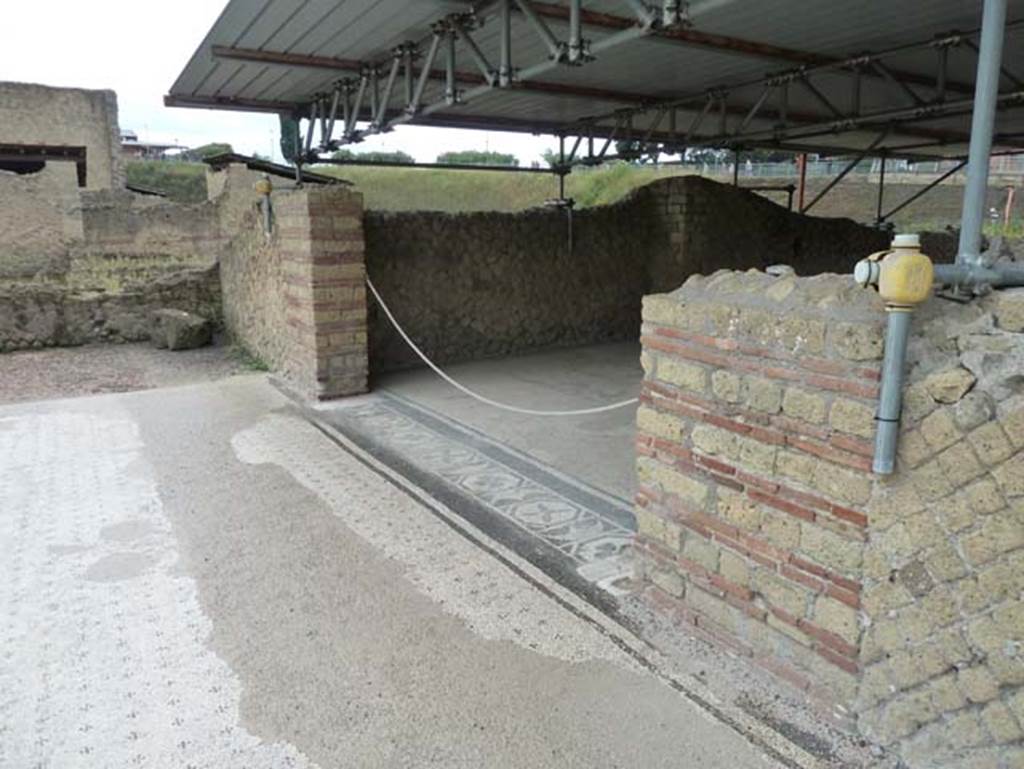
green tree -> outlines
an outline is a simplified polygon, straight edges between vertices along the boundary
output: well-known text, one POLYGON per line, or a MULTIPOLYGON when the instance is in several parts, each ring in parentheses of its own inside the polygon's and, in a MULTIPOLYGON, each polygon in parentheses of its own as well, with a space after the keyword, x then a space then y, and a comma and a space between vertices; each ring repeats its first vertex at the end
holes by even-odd
POLYGON ((410 155, 401 151, 371 151, 356 153, 348 149, 343 148, 335 151, 331 156, 334 160, 369 162, 374 163, 401 163, 412 164, 416 160, 410 155))
POLYGON ((519 162, 515 155, 491 151, 469 150, 451 151, 443 153, 437 156, 436 163, 467 165, 489 165, 494 166, 517 167, 519 162))
POLYGON ((231 144, 225 143, 210 143, 188 150, 189 155, 199 160, 203 160, 207 158, 222 154, 228 154, 233 153, 233 148, 231 144))

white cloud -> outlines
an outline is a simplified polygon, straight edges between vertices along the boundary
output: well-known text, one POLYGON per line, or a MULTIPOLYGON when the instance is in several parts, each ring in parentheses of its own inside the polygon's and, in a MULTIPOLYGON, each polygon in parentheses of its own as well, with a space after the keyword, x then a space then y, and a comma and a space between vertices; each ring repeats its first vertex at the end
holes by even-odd
MULTIPOLYGON (((34 82, 57 86, 113 89, 118 93, 121 127, 134 130, 143 141, 169 141, 190 146, 216 141, 230 142, 238 152, 279 155, 277 116, 271 115, 163 107, 162 98, 220 13, 223 4, 209 0, 178 0, 170 5, 124 0, 38 0, 32 3, 5 3, 4 34, 0 50, 0 80, 34 82), (41 18, 45 20, 45 32, 38 33, 41 18)), ((544 149, 556 146, 556 139, 521 134, 410 127, 367 140, 355 150, 402 149, 423 162, 433 161, 440 152, 455 149, 489 149, 516 154, 524 166, 538 159, 544 149)))

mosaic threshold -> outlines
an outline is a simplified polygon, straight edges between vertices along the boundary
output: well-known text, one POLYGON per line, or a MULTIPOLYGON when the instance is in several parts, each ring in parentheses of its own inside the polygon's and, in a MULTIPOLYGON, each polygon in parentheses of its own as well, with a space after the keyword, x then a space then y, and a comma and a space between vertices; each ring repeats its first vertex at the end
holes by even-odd
POLYGON ((623 594, 622 584, 632 573, 628 550, 636 526, 630 503, 597 490, 479 432, 427 408, 391 393, 379 392, 361 399, 318 409, 316 415, 389 466, 422 487, 465 518, 546 571, 572 590, 579 586, 565 582, 581 582, 611 596, 623 594))

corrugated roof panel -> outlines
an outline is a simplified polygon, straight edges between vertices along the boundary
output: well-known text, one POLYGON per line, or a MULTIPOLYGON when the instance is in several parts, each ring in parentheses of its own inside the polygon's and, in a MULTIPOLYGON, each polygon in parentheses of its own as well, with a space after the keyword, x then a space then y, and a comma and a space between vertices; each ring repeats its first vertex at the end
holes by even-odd
MULTIPOLYGON (((926 40, 939 33, 975 29, 981 21, 979 0, 863 0, 855 4, 844 0, 777 0, 755 3, 736 0, 692 0, 692 36, 698 33, 729 36, 739 41, 730 48, 715 48, 713 39, 699 44, 655 35, 603 51, 596 60, 581 67, 557 66, 529 78, 541 87, 488 93, 461 107, 446 107, 432 114, 431 122, 459 122, 459 114, 494 120, 496 128, 510 120, 535 121, 546 128, 613 111, 641 100, 700 94, 712 86, 729 88, 729 126, 736 127, 763 90, 760 86, 737 88, 736 84, 792 69, 801 53, 841 57, 926 40), (795 50, 781 53, 747 47, 744 41, 795 50)), ((391 47, 405 40, 427 42, 431 23, 467 4, 442 0, 231 0, 172 88, 171 97, 240 99, 301 106, 348 73, 341 71, 212 58, 212 44, 284 53, 317 55, 388 64, 391 47)), ((888 68, 917 76, 909 86, 923 104, 934 99, 933 74, 938 56, 931 48, 902 53, 887 60, 888 68)), ((873 71, 862 78, 861 108, 866 111, 901 108, 915 104, 907 89, 890 83, 873 71)), ((513 65, 520 71, 549 60, 546 44, 518 11, 513 20, 513 65)), ((834 119, 833 109, 808 89, 796 83, 788 88, 791 119, 817 123, 834 119)), ((948 98, 965 98, 974 75, 975 55, 964 45, 950 51, 948 79, 954 84, 948 98)), ((836 73, 814 76, 814 85, 839 112, 847 113, 853 100, 851 74, 836 73)), ((485 24, 472 34, 492 66, 497 66, 501 35, 495 18, 484 13, 485 24)), ((1024 26, 1008 32, 1005 61, 1011 69, 1024 69, 1024 26)), ((770 128, 777 118, 780 95, 774 92, 765 102, 764 112, 750 119, 748 129, 770 128)), ((628 7, 620 0, 585 0, 584 9, 629 19, 628 7)), ((967 132, 970 116, 960 115, 927 122, 928 126, 967 132)), ((479 70, 463 44, 458 45, 457 68, 479 79, 479 70)), ((584 34, 593 44, 619 33, 615 30, 587 24, 584 34)), ((849 146, 865 146, 878 131, 870 127, 842 139, 849 146)), ((443 82, 431 80, 423 104, 431 104, 443 96, 443 82)), ((559 40, 567 39, 567 23, 550 17, 545 22, 559 40)), ((998 131, 1019 123, 1009 112, 999 113, 998 131)), ((637 131, 651 124, 654 114, 636 116, 637 131)), ((839 142, 835 134, 815 142, 839 142)), ((392 107, 399 108, 400 81, 392 107)), ((433 67, 443 68, 443 50, 433 67)), ((474 86, 466 81, 458 86, 465 92, 474 86)), ((717 117, 707 119, 717 129, 717 117)))

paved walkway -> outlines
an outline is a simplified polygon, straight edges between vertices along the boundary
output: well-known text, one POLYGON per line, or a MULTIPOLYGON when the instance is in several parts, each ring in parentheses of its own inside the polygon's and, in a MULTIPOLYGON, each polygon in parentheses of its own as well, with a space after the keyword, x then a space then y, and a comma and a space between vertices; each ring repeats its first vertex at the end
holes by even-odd
POLYGON ((689 767, 741 769, 777 766, 757 747, 646 670, 610 629, 514 559, 482 546, 302 420, 258 374, 212 384, 0 407, 0 605, 0 767, 588 767, 689 767))

